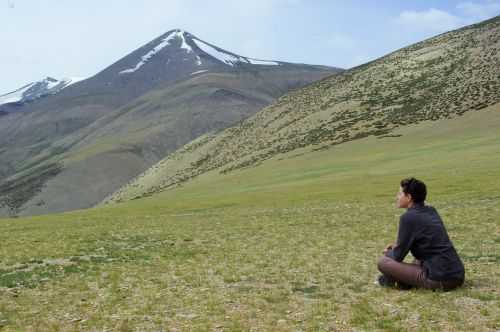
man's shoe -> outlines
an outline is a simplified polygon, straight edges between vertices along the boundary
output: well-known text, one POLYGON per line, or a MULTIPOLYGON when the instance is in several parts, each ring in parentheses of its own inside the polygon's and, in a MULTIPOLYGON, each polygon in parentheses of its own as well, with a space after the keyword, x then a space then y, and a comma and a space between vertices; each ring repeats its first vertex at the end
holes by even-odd
POLYGON ((395 287, 396 285, 396 281, 391 278, 384 275, 380 275, 377 280, 379 285, 383 287, 395 287))

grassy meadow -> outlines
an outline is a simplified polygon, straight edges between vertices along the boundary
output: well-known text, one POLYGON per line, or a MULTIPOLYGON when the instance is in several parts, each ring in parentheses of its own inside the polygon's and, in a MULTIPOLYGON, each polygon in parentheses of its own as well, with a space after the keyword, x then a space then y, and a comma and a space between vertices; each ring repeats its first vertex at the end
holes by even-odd
POLYGON ((424 123, 400 129, 383 138, 370 137, 320 150, 303 149, 277 156, 256 167, 237 170, 224 176, 213 170, 177 188, 148 198, 82 211, 21 219, 0 219, 0 331, 370 331, 429 331, 495 331, 500 329, 500 114, 498 105, 456 118, 424 123), (373 283, 378 275, 376 261, 385 245, 395 240, 399 216, 403 211, 395 208, 395 198, 400 178, 414 176, 426 181, 429 191, 428 203, 437 208, 466 267, 466 282, 463 288, 450 292, 418 290, 403 291, 381 288, 373 283))

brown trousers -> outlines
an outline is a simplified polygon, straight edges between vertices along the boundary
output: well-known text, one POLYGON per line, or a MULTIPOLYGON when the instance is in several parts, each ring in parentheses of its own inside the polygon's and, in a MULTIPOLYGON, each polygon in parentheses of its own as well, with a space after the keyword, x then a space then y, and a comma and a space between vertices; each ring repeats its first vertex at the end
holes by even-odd
POLYGON ((408 263, 398 262, 391 258, 383 255, 378 262, 378 267, 379 271, 388 277, 393 279, 398 282, 407 285, 428 289, 440 289, 446 291, 456 288, 462 285, 464 281, 462 280, 455 280, 437 281, 428 279, 424 270, 419 262, 410 264, 408 263))

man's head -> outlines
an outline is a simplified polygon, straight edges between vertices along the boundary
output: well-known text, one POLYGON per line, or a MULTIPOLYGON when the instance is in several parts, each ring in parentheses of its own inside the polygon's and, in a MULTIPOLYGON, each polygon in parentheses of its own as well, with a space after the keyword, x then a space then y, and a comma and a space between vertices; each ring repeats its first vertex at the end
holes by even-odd
POLYGON ((426 189, 426 185, 421 181, 414 178, 407 178, 400 181, 400 190, 397 197, 397 201, 398 207, 405 208, 411 207, 416 203, 422 203, 425 201, 427 192, 426 189))

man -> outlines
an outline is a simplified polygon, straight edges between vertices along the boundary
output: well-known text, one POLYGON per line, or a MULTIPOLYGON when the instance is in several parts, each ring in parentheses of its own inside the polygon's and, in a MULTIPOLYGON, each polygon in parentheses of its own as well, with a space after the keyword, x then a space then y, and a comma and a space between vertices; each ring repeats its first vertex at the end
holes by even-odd
POLYGON ((384 255, 378 260, 378 268, 382 274, 378 280, 380 286, 395 287, 406 289, 413 286, 418 288, 450 290, 462 285, 464 281, 464 267, 450 240, 444 225, 435 208, 424 204, 427 192, 425 184, 414 178, 408 178, 401 181, 399 191, 397 195, 397 207, 408 209, 400 218, 397 241, 396 245, 390 245, 385 248, 384 255), (409 251, 416 258, 412 264, 402 262, 409 251))

